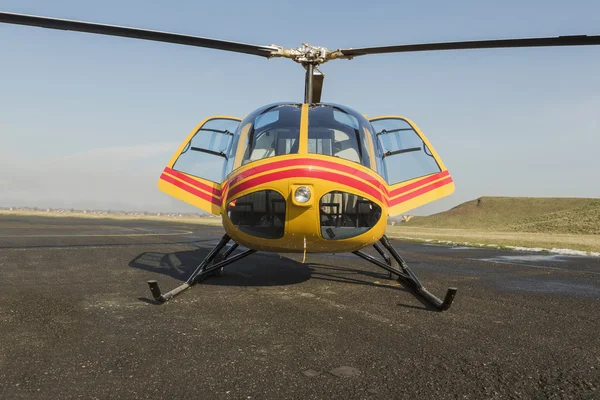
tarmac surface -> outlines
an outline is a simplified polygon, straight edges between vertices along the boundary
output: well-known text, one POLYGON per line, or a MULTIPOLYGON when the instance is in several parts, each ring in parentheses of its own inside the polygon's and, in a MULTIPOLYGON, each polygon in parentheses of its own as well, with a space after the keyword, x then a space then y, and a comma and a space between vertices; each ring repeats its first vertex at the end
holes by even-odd
POLYGON ((600 399, 600 258, 591 258, 393 242, 428 289, 442 298, 448 285, 460 288, 450 311, 434 312, 397 282, 387 280, 387 273, 351 254, 335 255, 308 255, 304 265, 300 256, 257 253, 226 268, 224 276, 209 278, 165 305, 153 305, 146 280, 157 279, 165 292, 181 283, 223 234, 221 227, 165 222, 0 216, 0 399, 106 399, 110 398, 287 399, 422 399, 600 399))

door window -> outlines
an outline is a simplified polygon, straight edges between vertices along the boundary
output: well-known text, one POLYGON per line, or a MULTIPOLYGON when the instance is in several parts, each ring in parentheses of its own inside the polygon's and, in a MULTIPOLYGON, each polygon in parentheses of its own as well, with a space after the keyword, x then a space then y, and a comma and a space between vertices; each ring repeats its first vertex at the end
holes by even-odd
POLYGON ((234 134, 239 124, 238 120, 218 118, 220 119, 212 119, 203 124, 184 148, 172 168, 183 173, 214 182, 219 183, 224 180, 227 163, 230 156, 230 148, 234 134))
POLYGON ((441 169, 431 152, 423 140, 410 124, 406 120, 398 118, 387 118, 371 121, 383 153, 382 156, 382 162, 386 172, 384 175, 389 185, 392 185, 424 176, 440 172, 441 169))

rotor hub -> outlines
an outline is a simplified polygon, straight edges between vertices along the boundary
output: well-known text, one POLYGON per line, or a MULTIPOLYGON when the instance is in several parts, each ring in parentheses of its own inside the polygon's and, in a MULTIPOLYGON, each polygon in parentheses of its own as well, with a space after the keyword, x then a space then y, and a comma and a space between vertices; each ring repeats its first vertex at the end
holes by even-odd
POLYGON ((342 57, 344 55, 338 50, 333 51, 321 46, 313 46, 304 42, 301 47, 293 48, 285 48, 275 45, 270 45, 278 49, 272 53, 270 57, 282 57, 291 59, 304 65, 309 64, 317 66, 330 60, 342 57))

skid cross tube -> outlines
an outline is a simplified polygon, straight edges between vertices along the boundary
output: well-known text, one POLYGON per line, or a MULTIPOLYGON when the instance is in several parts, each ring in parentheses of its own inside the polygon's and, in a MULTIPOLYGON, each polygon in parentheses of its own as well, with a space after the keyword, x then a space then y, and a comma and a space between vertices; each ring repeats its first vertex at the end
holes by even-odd
POLYGON ((378 253, 382 256, 388 265, 391 265, 391 259, 385 252, 378 243, 374 243, 373 246, 378 253))
POLYGON ((192 285, 195 281, 197 276, 207 267, 230 240, 230 238, 226 233, 218 243, 209 253, 201 263, 196 269, 190 276, 186 282, 186 283, 192 285))
POLYGON ((384 262, 362 251, 359 250, 352 253, 386 270, 391 273, 399 276, 403 276, 405 278, 410 279, 410 277, 402 272, 402 271, 394 268, 388 265, 384 262))
POLYGON ((228 248, 223 255, 223 260, 227 259, 228 257, 239 245, 236 241, 235 243, 228 248))
POLYGON ((203 269, 193 280, 192 284, 196 284, 220 268, 233 263, 252 254, 257 251, 250 249, 229 258, 221 261, 203 269))
MULTIPOLYGON (((398 280, 406 284, 425 300, 440 311, 444 311, 450 308, 458 289, 452 287, 447 290, 445 297, 443 301, 438 298, 426 289, 415 274, 410 269, 404 260, 391 244, 388 238, 384 235, 379 241, 389 253, 399 264, 399 269, 396 269, 377 259, 361 251, 355 251, 354 254, 394 274, 398 275, 398 280)), ((382 250, 375 247, 377 251, 382 250)))
POLYGON ((256 252, 256 250, 248 250, 231 257, 227 258, 238 246, 236 242, 224 253, 222 261, 209 266, 209 265, 230 240, 229 235, 224 235, 217 245, 213 248, 196 269, 184 283, 169 292, 162 294, 159 286, 156 280, 152 280, 148 281, 151 292, 156 302, 160 304, 164 303, 176 296, 197 283, 204 278, 210 275, 219 269, 225 266, 235 262, 247 256, 256 252))
MULTIPOLYGON (((374 243, 373 246, 378 253, 379 253, 389 266, 392 266, 392 261, 391 259, 385 252, 378 243, 374 243)), ((394 273, 388 271, 388 279, 393 279, 394 275, 394 273)))

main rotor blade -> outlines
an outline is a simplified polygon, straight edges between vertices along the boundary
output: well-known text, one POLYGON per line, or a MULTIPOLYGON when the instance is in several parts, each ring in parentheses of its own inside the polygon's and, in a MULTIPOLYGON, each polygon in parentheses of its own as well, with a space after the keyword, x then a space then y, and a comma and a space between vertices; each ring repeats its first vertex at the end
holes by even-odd
POLYGON ((269 58, 278 49, 274 46, 264 46, 228 41, 171 33, 118 26, 93 23, 20 14, 3 12, 0 12, 0 22, 13 24, 33 26, 60 30, 64 30, 140 39, 215 49, 261 56, 269 58))
POLYGON ((502 39, 496 40, 469 41, 434 43, 387 46, 376 47, 340 49, 339 51, 343 54, 341 57, 353 57, 371 54, 398 53, 407 52, 433 51, 452 50, 475 49, 508 48, 539 47, 600 45, 600 35, 593 36, 583 35, 576 35, 572 36, 547 37, 537 38, 502 39))

